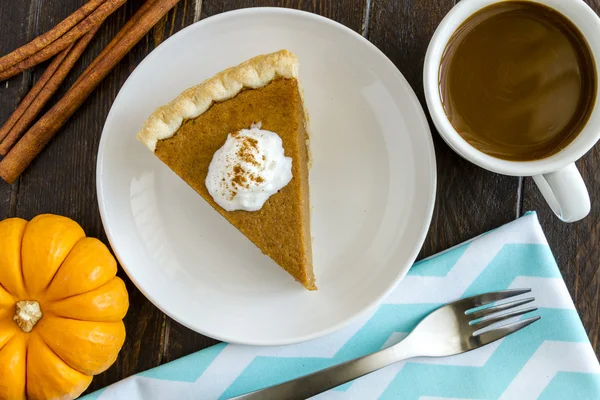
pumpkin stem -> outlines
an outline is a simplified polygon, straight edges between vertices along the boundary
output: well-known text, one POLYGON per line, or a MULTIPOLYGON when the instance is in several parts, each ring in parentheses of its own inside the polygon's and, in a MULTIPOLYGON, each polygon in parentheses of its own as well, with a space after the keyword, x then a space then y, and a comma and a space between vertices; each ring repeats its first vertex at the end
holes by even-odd
POLYGON ((13 319, 23 332, 29 333, 40 319, 42 318, 42 313, 38 302, 31 300, 26 300, 24 301, 18 301, 16 304, 15 316, 14 314, 13 319))

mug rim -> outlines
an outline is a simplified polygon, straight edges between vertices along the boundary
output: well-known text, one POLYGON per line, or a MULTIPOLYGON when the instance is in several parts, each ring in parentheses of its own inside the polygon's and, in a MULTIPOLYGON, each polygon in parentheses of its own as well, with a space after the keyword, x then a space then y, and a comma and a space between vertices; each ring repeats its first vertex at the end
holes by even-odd
POLYGON ((586 40, 595 65, 597 84, 596 96, 592 111, 583 129, 571 143, 553 155, 542 159, 527 161, 513 161, 496 158, 477 149, 470 144, 458 133, 449 120, 443 107, 439 91, 439 69, 442 56, 451 37, 459 26, 472 15, 483 8, 507 0, 469 0, 459 2, 450 10, 437 27, 428 46, 424 62, 423 83, 427 107, 438 132, 446 143, 459 155, 478 166, 496 173, 512 176, 534 176, 556 171, 577 160, 588 152, 600 138, 600 48, 595 48, 591 45, 589 36, 584 33, 581 27, 583 19, 587 19, 600 38, 600 19, 592 9, 582 0, 525 0, 547 5, 567 18, 579 29, 586 40), (553 6, 557 1, 564 2, 570 6, 560 10, 553 6), (595 127, 590 139, 590 131, 595 127))

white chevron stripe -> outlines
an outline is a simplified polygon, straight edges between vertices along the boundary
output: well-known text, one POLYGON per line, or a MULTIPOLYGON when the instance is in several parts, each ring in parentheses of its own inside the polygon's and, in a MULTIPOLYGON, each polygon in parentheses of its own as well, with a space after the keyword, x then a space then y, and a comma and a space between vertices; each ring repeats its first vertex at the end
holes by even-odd
POLYGON ((406 362, 401 362, 387 367, 377 372, 361 378, 354 382, 347 392, 348 395, 346 399, 376 400, 382 395, 404 366, 406 362))
POLYGON ((537 223, 533 223, 529 220, 536 217, 532 215, 520 219, 510 224, 501 227, 492 233, 477 238, 472 242, 446 276, 441 277, 433 276, 422 276, 408 275, 400 283, 394 292, 385 299, 383 303, 394 304, 421 304, 425 298, 431 303, 446 303, 460 297, 494 258, 505 244, 547 244, 546 238, 537 223), (531 228, 535 225, 535 230, 531 228))
POLYGON ((133 376, 124 380, 117 385, 110 386, 99 396, 99 400, 145 399, 168 399, 191 398, 202 400, 208 400, 206 394, 196 393, 191 383, 155 379, 138 376, 133 376))
POLYGON ((483 367, 491 357, 503 341, 503 339, 478 349, 467 353, 448 357, 438 358, 417 358, 410 361, 412 362, 424 364, 445 365, 462 366, 483 367))
POLYGON ((537 399, 558 371, 600 374, 600 366, 594 352, 589 343, 581 343, 545 341, 538 349, 521 370, 502 395, 499 400, 509 400, 518 399, 522 400, 537 399))
POLYGON ((360 320, 346 328, 324 337, 312 341, 286 346, 260 347, 233 345, 228 345, 215 359, 194 384, 195 387, 208 389, 213 393, 221 394, 230 386, 252 361, 256 357, 260 356, 275 357, 307 357, 332 358, 342 348, 344 344, 356 334, 372 316, 372 311, 368 315, 362 316, 360 320))
POLYGON ((337 391, 332 390, 315 396, 310 398, 312 400, 346 400, 349 398, 347 392, 337 391))
POLYGON ((531 235, 530 223, 526 223, 527 229, 522 225, 527 221, 519 220, 515 223, 503 226, 493 233, 483 236, 472 242, 452 269, 443 277, 433 277, 408 275, 400 283, 394 292, 385 299, 383 303, 394 304, 416 304, 423 303, 424 299, 431 303, 444 303, 454 300, 462 295, 500 251, 505 244, 547 244, 544 235, 531 235))
MULTIPOLYGON (((354 399, 369 400, 375 400, 380 397, 395 378, 407 362, 401 362, 385 368, 379 371, 356 380, 347 391, 343 392, 330 391, 314 397, 315 400, 350 400, 354 399)), ((407 361, 412 363, 449 365, 483 367, 485 363, 491 356, 498 347, 501 341, 499 341, 475 351, 456 356, 444 358, 417 358, 407 361)), ((429 397, 423 397, 420 399, 426 399, 429 397)), ((428 399, 436 399, 433 396, 428 399)))
MULTIPOLYGON (((389 385, 395 378, 406 362, 401 362, 361 378, 355 381, 348 390, 344 392, 330 391, 314 397, 315 400, 358 399, 365 400, 376 399, 380 397, 389 385)), ((498 347, 502 341, 498 341, 475 351, 456 356, 441 358, 417 358, 407 361, 413 363, 464 366, 483 367, 498 347)), ((400 332, 396 332, 391 335, 382 348, 396 343, 405 337, 406 333, 400 332)))
MULTIPOLYGON (((323 400, 353 399, 370 400, 375 400, 379 398, 394 379, 405 364, 405 362, 400 362, 382 369, 376 372, 360 378, 353 382, 350 388, 346 392, 329 391, 314 397, 314 399, 323 400)), ((393 332, 381 348, 385 348, 397 343, 408 334, 404 332, 393 332)))
POLYGON ((350 338, 356 334, 372 316, 371 312, 349 327, 322 338, 307 342, 288 346, 260 347, 233 345, 226 346, 199 378, 195 383, 160 380, 136 376, 129 378, 132 382, 126 384, 111 386, 98 399, 110 399, 135 398, 133 388, 147 391, 149 398, 172 398, 172 393, 179 393, 180 398, 197 398, 204 399, 207 393, 217 394, 215 398, 222 394, 248 366, 257 356, 284 357, 309 357, 332 358, 350 338))
POLYGON ((386 348, 399 342, 405 338, 408 334, 408 332, 393 332, 390 336, 382 346, 381 349, 386 348))
POLYGON ((391 304, 422 304, 425 297, 429 303, 445 303, 453 300, 461 296, 464 292, 497 254, 504 243, 497 242, 489 246, 487 251, 482 253, 480 242, 475 242, 470 245, 462 256, 445 277, 435 277, 407 275, 399 284, 396 290, 384 300, 384 303, 391 304), (427 293, 426 297, 423 293, 427 293))
POLYGON ((382 369, 376 372, 363 377, 354 381, 349 389, 343 392, 332 390, 310 398, 316 400, 352 400, 356 399, 365 400, 377 400, 384 392, 400 371, 406 362, 401 362, 382 369))
POLYGON ((207 391, 205 392, 221 395, 237 378, 248 366, 258 354, 261 348, 252 349, 251 347, 235 345, 227 345, 193 385, 207 391))
MULTIPOLYGON (((120 385, 120 390, 116 390, 117 386, 111 386, 101 395, 100 400, 118 399, 132 397, 137 393, 138 398, 168 398, 176 393, 179 398, 189 398, 208 399, 213 397, 206 397, 206 393, 223 393, 243 371, 256 356, 251 347, 228 345, 221 353, 213 362, 210 367, 215 373, 204 373, 200 379, 194 383, 159 380, 137 376, 129 378, 130 382, 126 385, 120 385), (242 358, 241 353, 247 354, 242 358)), ((355 381, 346 392, 330 391, 315 397, 320 400, 355 399, 375 400, 382 394, 406 363, 400 362, 355 381)), ((417 358, 409 362, 450 365, 483 366, 497 347, 497 343, 475 351, 458 356, 437 359, 433 358, 417 358)), ((394 333, 386 343, 395 343, 405 336, 405 333, 394 333)))
MULTIPOLYGON (((215 399, 232 384, 256 357, 307 357, 332 358, 364 325, 372 316, 372 312, 350 326, 329 336, 309 342, 290 346, 274 347, 254 347, 229 345, 220 353, 197 381, 192 383, 164 380, 135 376, 108 388, 101 394, 100 399, 142 398, 147 399, 176 398, 215 399)), ((426 300, 431 303, 443 303, 459 298, 487 266, 506 243, 546 244, 545 238, 538 223, 530 220, 536 216, 523 218, 471 243, 456 264, 445 277, 431 277, 407 276, 384 302, 392 304, 421 304, 426 300)), ((589 343, 547 342, 543 343, 503 394, 502 400, 537 398, 558 371, 600 373, 600 366, 589 343)), ((406 363, 400 362, 357 380, 345 391, 329 391, 314 398, 320 400, 358 399, 374 400, 381 396, 406 363)), ((575 308, 564 283, 561 279, 531 277, 516 277, 509 287, 531 287, 538 307, 569 309, 575 308)), ((410 359, 415 363, 483 367, 501 343, 497 342, 478 350, 458 356, 438 359, 430 358, 410 359)), ((396 343, 404 337, 406 333, 394 332, 383 347, 396 343)), ((423 396, 420 400, 470 400, 423 396)))
POLYGON ((422 396, 418 398, 420 399, 418 400, 477 400, 479 399, 461 398, 454 398, 440 397, 422 396))
POLYGON ((541 308, 576 309, 564 281, 560 278, 551 278, 535 277, 519 276, 514 279, 508 288, 532 288, 532 293, 530 294, 536 298, 534 305, 541 308))

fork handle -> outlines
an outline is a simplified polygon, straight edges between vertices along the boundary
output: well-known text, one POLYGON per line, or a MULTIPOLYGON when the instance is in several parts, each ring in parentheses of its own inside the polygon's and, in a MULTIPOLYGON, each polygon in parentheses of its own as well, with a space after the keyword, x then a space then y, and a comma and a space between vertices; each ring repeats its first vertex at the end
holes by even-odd
POLYGON ((233 398, 232 400, 303 400, 363 376, 399 361, 416 356, 412 351, 409 341, 405 340, 395 345, 371 354, 336 365, 283 383, 233 398))

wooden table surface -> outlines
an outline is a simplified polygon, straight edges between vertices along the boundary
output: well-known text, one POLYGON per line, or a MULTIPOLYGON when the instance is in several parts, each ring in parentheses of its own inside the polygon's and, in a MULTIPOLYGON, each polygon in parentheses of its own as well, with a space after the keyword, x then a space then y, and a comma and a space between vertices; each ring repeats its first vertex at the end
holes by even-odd
MULTIPOLYGON (((387 55, 406 77, 425 109, 422 81, 422 68, 426 48, 437 25, 454 4, 454 0, 201 0, 181 0, 108 76, 18 181, 10 186, 0 180, 0 219, 16 216, 29 219, 40 213, 54 213, 67 216, 79 222, 88 234, 107 242, 98 210, 95 183, 96 154, 103 124, 118 91, 129 75, 145 56, 170 35, 199 20, 233 9, 257 6, 273 6, 300 9, 325 16, 345 25, 366 37, 387 55)), ((593 346, 598 354, 600 334, 600 272, 600 145, 596 147, 577 163, 589 190, 592 201, 592 213, 582 221, 572 224, 561 223, 551 212, 530 178, 505 177, 488 172, 463 160, 445 145, 431 124, 437 158, 438 192, 431 228, 419 257, 428 256, 519 217, 529 210, 536 210, 593 346)), ((176 323, 151 304, 120 270, 119 274, 127 283, 131 305, 126 317, 127 339, 117 361, 109 370, 95 378, 88 392, 98 389, 138 372, 163 364, 216 343, 213 339, 202 336, 176 323)), ((0 55, 5 54, 51 28, 87 0, 0 0, 0 55)), ((142 0, 131 0, 107 20, 61 88, 59 96, 65 91, 140 5, 142 0)), ((0 122, 4 122, 43 71, 43 66, 21 74, 0 85, 0 122)), ((600 14, 600 0, 586 0, 596 12, 600 14)))

